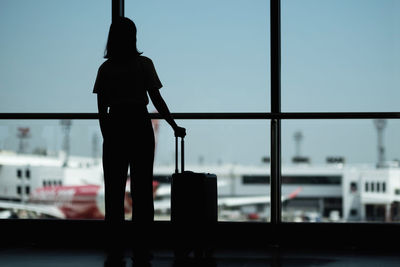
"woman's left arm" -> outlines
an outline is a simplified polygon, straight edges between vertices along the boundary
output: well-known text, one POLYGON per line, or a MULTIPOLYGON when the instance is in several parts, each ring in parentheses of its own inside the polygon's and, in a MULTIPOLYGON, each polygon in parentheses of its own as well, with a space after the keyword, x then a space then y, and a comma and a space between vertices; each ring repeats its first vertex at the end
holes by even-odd
POLYGON ((103 138, 104 139, 106 138, 108 130, 108 117, 106 101, 105 100, 101 93, 98 93, 97 96, 98 111, 99 115, 99 119, 100 127, 103 138))

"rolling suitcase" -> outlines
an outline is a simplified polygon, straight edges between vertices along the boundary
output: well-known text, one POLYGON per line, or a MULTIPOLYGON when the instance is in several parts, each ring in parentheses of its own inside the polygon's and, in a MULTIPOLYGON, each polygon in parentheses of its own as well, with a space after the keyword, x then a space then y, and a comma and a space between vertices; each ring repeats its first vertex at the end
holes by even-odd
POLYGON ((175 235, 177 238, 175 241, 175 253, 188 254, 193 249, 196 255, 211 252, 213 234, 217 220, 217 177, 215 174, 203 173, 197 173, 184 170, 184 138, 181 139, 181 173, 178 169, 178 139, 176 136, 175 145, 175 172, 172 176, 171 187, 171 220, 175 230, 175 235))

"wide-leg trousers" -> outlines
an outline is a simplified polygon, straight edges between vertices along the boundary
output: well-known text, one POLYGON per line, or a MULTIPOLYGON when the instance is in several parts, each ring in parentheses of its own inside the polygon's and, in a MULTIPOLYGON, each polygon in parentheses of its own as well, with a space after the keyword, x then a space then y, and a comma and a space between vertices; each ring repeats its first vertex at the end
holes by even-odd
POLYGON ((106 129, 107 134, 104 138, 103 147, 103 162, 105 189, 105 220, 110 223, 120 223, 124 221, 125 217, 124 201, 128 170, 130 170, 130 187, 132 199, 132 220, 138 223, 151 224, 154 219, 153 188, 153 176, 154 148, 155 144, 153 128, 148 114, 147 109, 131 110, 122 112, 118 111, 114 112, 111 108, 106 129))

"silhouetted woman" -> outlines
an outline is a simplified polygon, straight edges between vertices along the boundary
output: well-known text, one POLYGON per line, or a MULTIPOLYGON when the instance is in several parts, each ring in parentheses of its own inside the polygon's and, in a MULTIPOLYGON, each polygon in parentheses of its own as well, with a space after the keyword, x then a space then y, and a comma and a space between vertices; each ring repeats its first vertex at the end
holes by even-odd
POLYGON ((153 192, 152 188, 154 151, 154 135, 152 126, 146 106, 149 102, 148 94, 158 111, 172 127, 176 136, 185 136, 185 129, 177 126, 170 114, 167 106, 160 94, 159 90, 162 86, 151 59, 143 56, 138 52, 136 44, 136 26, 129 18, 120 18, 111 24, 104 57, 107 59, 99 68, 93 92, 97 94, 100 127, 104 139, 103 148, 103 163, 105 187, 105 221, 113 223, 118 223, 124 221, 124 199, 128 168, 130 167, 132 205, 132 219, 136 222, 150 225, 154 218, 153 192))

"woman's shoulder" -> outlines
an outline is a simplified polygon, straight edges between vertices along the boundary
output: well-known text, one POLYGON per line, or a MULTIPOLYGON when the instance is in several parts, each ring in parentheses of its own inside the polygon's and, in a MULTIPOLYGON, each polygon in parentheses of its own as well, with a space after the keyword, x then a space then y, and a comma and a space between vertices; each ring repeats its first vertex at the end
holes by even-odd
POLYGON ((153 65, 153 61, 148 57, 140 55, 139 58, 140 62, 141 62, 146 65, 148 66, 152 66, 153 65))
POLYGON ((111 63, 112 62, 108 59, 106 60, 100 65, 98 71, 99 69, 99 72, 107 71, 108 68, 109 70, 111 63))

